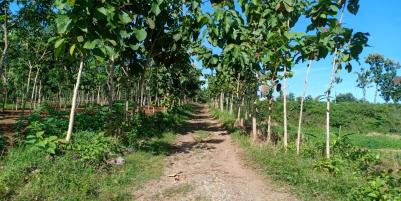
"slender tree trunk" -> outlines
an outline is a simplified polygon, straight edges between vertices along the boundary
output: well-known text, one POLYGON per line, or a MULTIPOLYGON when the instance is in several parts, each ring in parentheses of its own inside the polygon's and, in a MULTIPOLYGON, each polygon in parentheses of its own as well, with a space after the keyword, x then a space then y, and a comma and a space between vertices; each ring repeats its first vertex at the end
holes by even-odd
POLYGON ((2 53, 0 59, 0 77, 3 81, 3 83, 5 83, 7 82, 3 67, 4 67, 4 64, 6 55, 8 48, 8 25, 7 27, 8 19, 8 3, 5 3, 7 4, 3 6, 4 18, 4 22, 2 26, 3 32, 3 41, 4 45, 2 53))
POLYGON ((220 95, 220 109, 223 113, 224 109, 224 92, 221 92, 220 95))
POLYGON ((363 93, 363 100, 366 101, 366 88, 365 87, 362 89, 363 93))
POLYGON ((334 77, 335 71, 336 61, 336 57, 338 50, 337 48, 336 48, 334 53, 330 78, 329 87, 326 93, 326 100, 327 98, 326 105, 326 139, 325 154, 326 158, 330 158, 330 100, 331 90, 333 86, 334 77))
POLYGON ((34 96, 37 89, 37 82, 38 76, 40 71, 38 67, 35 77, 34 82, 34 83, 31 95, 30 108, 31 110, 33 105, 34 100, 34 96))
POLYGON ((124 109, 125 116, 125 120, 128 120, 129 106, 129 93, 126 89, 125 98, 125 108, 124 106, 125 110, 124 109))
POLYGON ((271 140, 271 128, 272 120, 273 104, 273 89, 270 90, 272 91, 268 93, 271 93, 269 97, 269 107, 268 105, 269 109, 268 120, 267 127, 268 125, 267 132, 267 142, 269 143, 271 140))
POLYGON ((71 109, 69 119, 68 132, 67 130, 66 141, 68 142, 70 141, 73 129, 74 120, 75 114, 77 97, 80 83, 84 64, 83 58, 81 58, 80 65, 76 82, 73 93, 72 101, 71 105, 71 109))
POLYGON ((24 114, 25 110, 25 97, 28 96, 29 91, 30 87, 30 83, 32 70, 33 66, 32 66, 30 61, 28 61, 29 70, 27 84, 26 92, 23 94, 22 98, 23 106, 22 110, 22 114, 24 114))
POLYGON ((376 83, 375 88, 374 101, 375 105, 377 103, 377 99, 378 89, 378 83, 376 83))
POLYGON ((111 59, 110 66, 109 64, 108 77, 108 94, 107 92, 108 103, 110 107, 112 106, 114 99, 114 67, 114 59, 111 59))
POLYGON ((288 67, 284 66, 284 70, 283 85, 283 108, 284 128, 284 134, 283 141, 285 149, 286 150, 287 150, 288 144, 288 138, 287 121, 287 92, 286 94, 287 88, 287 78, 286 80, 287 74, 287 68, 288 67))
POLYGON ((8 91, 9 90, 5 89, 5 96, 4 97, 2 111, 4 112, 5 109, 7 104, 8 98, 8 91))
POLYGON ((37 110, 35 109, 37 109, 36 104, 37 98, 38 96, 39 86, 37 85, 36 84, 35 89, 34 97, 31 102, 34 102, 30 105, 33 105, 33 109, 37 110))
POLYGON ((40 107, 41 103, 42 89, 42 81, 40 81, 39 83, 39 87, 38 94, 39 92, 38 97, 38 99, 37 104, 38 102, 38 107, 40 107))
POLYGON ((302 136, 301 134, 302 120, 303 114, 304 100, 307 92, 308 80, 309 75, 312 61, 310 59, 308 66, 307 65, 307 70, 305 79, 304 84, 304 89, 303 94, 301 98, 300 112, 299 117, 298 127, 297 134, 297 145, 296 143, 297 155, 301 154, 300 153, 300 149, 302 136))
POLYGON ((241 104, 239 96, 240 80, 241 76, 240 78, 240 73, 238 73, 237 80, 236 92, 236 96, 237 112, 237 116, 236 123, 238 124, 240 120, 241 114, 241 104))
POLYGON ((99 105, 100 103, 100 86, 97 87, 97 91, 96 104, 99 105))
POLYGON ((230 108, 229 113, 232 114, 233 114, 233 106, 234 94, 231 94, 230 104, 230 108))
MULTIPOLYGON (((336 57, 338 52, 338 48, 336 46, 333 56, 333 60, 331 70, 330 81, 328 89, 326 95, 327 100, 326 105, 326 146, 325 152, 326 158, 329 159, 330 157, 330 97, 334 79, 336 63, 337 62, 336 57)), ((339 22, 339 24, 342 24, 344 13, 345 5, 342 10, 341 15, 339 22)))
POLYGON ((252 107, 252 141, 255 142, 256 142, 258 137, 257 128, 257 122, 256 115, 257 117, 256 104, 256 100, 255 100, 252 107))

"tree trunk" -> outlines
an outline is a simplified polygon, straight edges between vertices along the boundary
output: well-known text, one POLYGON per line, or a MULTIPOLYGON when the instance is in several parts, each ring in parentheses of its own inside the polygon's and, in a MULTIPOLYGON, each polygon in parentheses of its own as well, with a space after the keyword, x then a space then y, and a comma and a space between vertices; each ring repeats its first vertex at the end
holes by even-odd
POLYGON ((5 89, 5 96, 4 97, 2 110, 4 113, 4 111, 6 107, 8 96, 8 91, 9 90, 5 89))
POLYGON ((31 95, 30 108, 32 109, 33 104, 34 100, 35 93, 37 89, 37 82, 38 76, 40 71, 38 67, 35 77, 34 82, 34 83, 31 95))
POLYGON ((100 103, 100 86, 98 86, 97 91, 96 104, 99 105, 100 103))
POLYGON ((38 101, 37 102, 39 108, 41 104, 42 89, 42 81, 40 81, 39 84, 38 97, 38 101))
POLYGON ((284 132, 283 141, 285 150, 287 150, 288 144, 288 138, 287 121, 287 96, 286 98, 287 79, 286 81, 287 68, 288 67, 284 66, 284 70, 283 85, 283 108, 284 128, 284 132))
POLYGON ((229 113, 232 114, 233 114, 233 106, 234 94, 231 94, 230 104, 230 108, 229 113))
POLYGON ((82 73, 84 63, 83 58, 81 58, 80 65, 76 82, 73 93, 72 101, 71 105, 71 109, 69 119, 68 132, 67 130, 66 141, 68 142, 70 141, 73 129, 74 120, 75 114, 77 97, 82 73))
POLYGON ((375 89, 374 100, 375 105, 377 102, 378 86, 378 83, 376 83, 375 89))
POLYGON ((108 103, 110 107, 112 106, 114 99, 114 59, 111 59, 110 66, 109 64, 108 77, 108 94, 107 92, 108 103))
POLYGON ((297 144, 296 142, 297 155, 301 154, 300 153, 301 140, 302 138, 301 134, 302 120, 303 114, 304 100, 307 92, 308 80, 310 70, 312 61, 310 59, 308 66, 307 65, 307 70, 305 79, 304 84, 304 89, 303 94, 301 98, 300 112, 299 117, 298 127, 297 134, 297 144))
MULTIPOLYGON (((330 80, 329 87, 327 91, 326 114, 326 147, 325 154, 327 159, 331 158, 330 157, 330 100, 331 90, 333 86, 334 77, 335 73, 336 61, 336 57, 338 52, 338 48, 335 48, 335 50, 333 56, 333 60, 331 70, 330 80)), ((343 7, 341 14, 340 21, 339 19, 339 24, 342 24, 344 13, 344 11, 345 7, 343 7)))
POLYGON ((3 81, 3 83, 5 83, 7 82, 4 71, 3 67, 4 65, 6 55, 8 48, 8 29, 7 25, 8 21, 8 3, 5 3, 7 4, 3 6, 4 18, 4 22, 2 26, 3 32, 3 41, 4 45, 2 53, 0 59, 0 77, 3 81))
POLYGON ((22 98, 23 106, 22 110, 22 114, 24 114, 25 110, 25 97, 28 95, 30 87, 30 83, 32 70, 33 66, 32 66, 30 61, 28 62, 29 70, 27 84, 26 92, 23 94, 22 98))
POLYGON ((224 92, 221 92, 220 95, 220 109, 222 113, 224 110, 224 92))
POLYGON ((268 120, 267 127, 268 125, 267 132, 267 142, 270 142, 271 138, 271 128, 272 120, 273 104, 273 89, 271 89, 272 91, 268 93, 272 93, 271 94, 269 98, 269 109, 268 120))
POLYGON ((256 99, 254 103, 253 102, 252 111, 252 141, 255 142, 257 141, 258 134, 257 131, 257 121, 256 117, 257 113, 256 108, 256 99))
POLYGON ((142 111, 142 107, 144 107, 144 85, 145 77, 144 79, 145 74, 144 73, 141 77, 140 88, 140 107, 142 111))
POLYGON ((333 59, 331 73, 330 78, 329 87, 326 93, 326 97, 327 101, 326 102, 326 138, 325 155, 328 160, 330 157, 330 100, 331 90, 333 86, 334 77, 335 73, 336 61, 336 55, 338 51, 338 50, 336 47, 333 57, 334 57, 333 59))

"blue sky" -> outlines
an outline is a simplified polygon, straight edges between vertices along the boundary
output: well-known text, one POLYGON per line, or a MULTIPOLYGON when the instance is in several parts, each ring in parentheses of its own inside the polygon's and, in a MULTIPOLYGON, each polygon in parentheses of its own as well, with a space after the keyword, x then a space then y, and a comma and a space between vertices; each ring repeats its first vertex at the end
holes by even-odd
MULTIPOLYGON (((370 53, 381 53, 386 57, 401 62, 401 0, 387 0, 383 1, 373 0, 364 0, 360 2, 359 14, 355 16, 347 13, 344 17, 344 22, 345 26, 352 28, 356 31, 366 32, 370 33, 369 42, 370 47, 366 47, 360 57, 361 61, 361 66, 357 62, 353 63, 353 72, 347 73, 345 70, 339 74, 344 81, 333 88, 333 93, 344 93, 351 92, 358 98, 362 98, 362 90, 356 87, 356 76, 355 71, 359 71, 360 67, 368 67, 364 62, 364 58, 370 53)), ((321 95, 327 90, 332 58, 328 57, 327 59, 318 62, 314 62, 310 73, 308 93, 314 97, 321 95)), ((303 85, 306 72, 306 64, 299 64, 293 68, 294 73, 294 77, 289 80, 287 90, 293 93, 297 96, 301 95, 303 91, 303 85)), ((295 31, 302 31, 308 22, 304 20, 300 20, 295 28, 295 31)), ((374 92, 374 86, 367 90, 367 99, 373 102, 374 92)), ((210 5, 206 4, 204 7, 204 11, 211 11, 210 5)), ((378 101, 383 102, 382 98, 378 96, 378 101)), ((211 71, 203 70, 204 73, 208 73, 211 71)), ((397 74, 401 76, 401 71, 397 74)), ((198 63, 199 67, 203 64, 198 63)))

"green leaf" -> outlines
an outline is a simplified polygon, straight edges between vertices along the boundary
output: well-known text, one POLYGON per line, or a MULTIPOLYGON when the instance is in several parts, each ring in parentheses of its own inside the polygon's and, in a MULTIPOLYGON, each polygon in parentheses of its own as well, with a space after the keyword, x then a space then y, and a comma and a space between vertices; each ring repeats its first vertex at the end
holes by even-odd
POLYGON ((60 16, 54 21, 56 21, 57 29, 58 33, 62 34, 66 32, 68 28, 72 21, 68 16, 62 15, 64 16, 60 16))
POLYGON ((155 27, 155 23, 153 19, 149 18, 147 18, 146 21, 149 26, 149 28, 154 29, 155 27))
POLYGON ((124 12, 122 13, 124 14, 120 14, 119 17, 120 20, 122 24, 127 24, 131 22, 132 21, 128 14, 124 12))
POLYGON ((101 13, 106 16, 107 16, 108 11, 107 10, 106 8, 102 7, 98 8, 97 11, 101 13))
POLYGON ((139 49, 140 45, 138 44, 134 45, 130 45, 129 47, 133 50, 135 51, 139 49))
POLYGON ((121 38, 127 38, 131 35, 125 30, 121 30, 120 33, 121 38))
POLYGON ((116 44, 118 43, 114 40, 108 39, 109 42, 114 46, 118 45, 116 44))
POLYGON ((59 39, 55 42, 55 46, 53 46, 57 49, 58 48, 64 43, 65 39, 64 38, 60 38, 62 39, 59 39))
POLYGON ((97 40, 92 40, 94 41, 89 41, 85 42, 84 46, 82 47, 85 49, 93 49, 98 45, 99 41, 97 40))
POLYGON ((173 34, 173 38, 176 42, 177 41, 181 39, 181 35, 182 34, 178 33, 174 35, 173 34))
POLYGON ((157 3, 153 3, 151 8, 151 12, 155 14, 156 16, 160 14, 161 11, 159 5, 157 3))
POLYGON ((135 35, 138 41, 140 41, 140 42, 145 40, 147 36, 147 33, 145 29, 136 29, 135 31, 135 35))
POLYGON ((76 44, 74 44, 70 47, 69 52, 71 56, 72 56, 76 47, 76 44))
POLYGON ((78 36, 77 39, 78 42, 83 42, 84 41, 84 37, 82 36, 78 36))

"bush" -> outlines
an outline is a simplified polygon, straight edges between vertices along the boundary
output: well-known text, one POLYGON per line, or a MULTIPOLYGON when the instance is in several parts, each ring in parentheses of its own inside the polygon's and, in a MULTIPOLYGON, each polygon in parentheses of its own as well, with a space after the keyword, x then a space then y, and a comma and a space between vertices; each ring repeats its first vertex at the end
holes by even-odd
POLYGON ((364 200, 368 201, 383 200, 401 200, 401 172, 395 173, 391 170, 379 173, 379 175, 375 176, 370 176, 368 183, 360 187, 354 188, 350 196, 350 200, 364 200))
POLYGON ((55 155, 58 147, 58 144, 59 140, 57 136, 54 136, 44 137, 44 133, 45 132, 42 131, 38 132, 34 135, 28 135, 25 140, 24 143, 28 149, 36 150, 40 150, 45 152, 49 154, 55 155))
POLYGON ((67 150, 73 151, 78 157, 81 161, 86 162, 92 164, 98 164, 106 160, 110 154, 116 153, 120 151, 120 147, 117 139, 112 137, 108 137, 102 132, 99 133, 97 132, 82 131, 74 134, 73 136, 72 143, 67 145, 67 150))
POLYGON ((1 133, 0 134, 0 157, 1 155, 1 154, 5 148, 6 144, 6 143, 5 139, 1 133))

